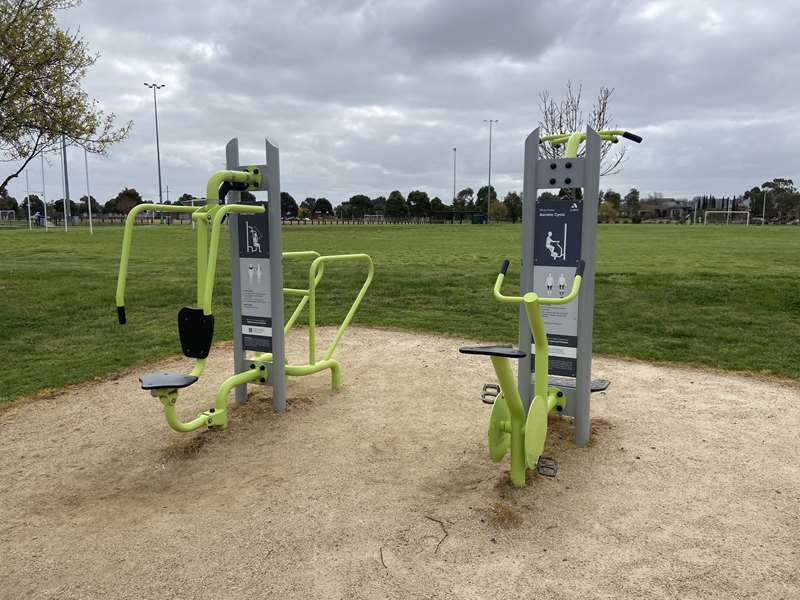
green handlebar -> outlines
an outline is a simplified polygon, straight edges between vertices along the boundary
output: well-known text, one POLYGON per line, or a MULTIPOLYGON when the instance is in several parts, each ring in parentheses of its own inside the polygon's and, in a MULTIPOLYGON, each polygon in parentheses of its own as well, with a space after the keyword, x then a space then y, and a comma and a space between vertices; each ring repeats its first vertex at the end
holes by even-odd
POLYGON ((559 298, 547 298, 541 297, 533 292, 528 292, 523 296, 507 296, 502 294, 501 290, 508 267, 508 260, 505 260, 497 277, 493 292, 494 298, 500 302, 510 304, 522 304, 531 305, 540 304, 555 305, 568 303, 578 296, 586 263, 581 259, 578 264, 570 293, 563 297, 559 298))
MULTIPOLYGON (((580 145, 586 138, 586 132, 571 132, 548 135, 540 138, 540 143, 549 142, 555 146, 566 143, 566 147, 564 155, 567 159, 577 157, 578 149, 580 145)), ((601 139, 615 143, 619 141, 619 136, 639 144, 643 140, 640 136, 624 130, 602 130, 597 132, 601 139)))

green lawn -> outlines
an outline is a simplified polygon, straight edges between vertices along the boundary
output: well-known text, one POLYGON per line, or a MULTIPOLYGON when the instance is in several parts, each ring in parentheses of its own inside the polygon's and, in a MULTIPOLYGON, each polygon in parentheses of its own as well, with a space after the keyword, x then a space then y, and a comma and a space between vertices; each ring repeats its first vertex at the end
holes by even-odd
MULTIPOLYGON (((595 352, 775 374, 800 379, 800 227, 696 227, 660 225, 613 225, 599 228, 595 352)), ((134 243, 127 298, 128 326, 118 327, 113 303, 122 228, 101 226, 91 238, 86 229, 38 231, 0 230, 0 403, 37 391, 104 375, 126 366, 179 352, 175 319, 178 309, 194 300, 194 263, 192 231, 184 226, 138 228, 134 243)), ((516 314, 513 308, 495 303, 490 290, 502 258, 512 258, 507 290, 513 290, 519 275, 519 226, 506 225, 474 226, 369 226, 285 227, 284 242, 286 250, 314 249, 324 253, 368 252, 375 259, 376 279, 356 318, 356 323, 443 332, 493 341, 515 341, 516 314)), ((358 285, 358 273, 341 267, 327 269, 318 309, 321 321, 334 322, 343 315, 358 285)), ((217 339, 230 338, 227 244, 224 240, 216 289, 217 339)), ((287 265, 287 285, 300 284, 300 269, 287 265)))

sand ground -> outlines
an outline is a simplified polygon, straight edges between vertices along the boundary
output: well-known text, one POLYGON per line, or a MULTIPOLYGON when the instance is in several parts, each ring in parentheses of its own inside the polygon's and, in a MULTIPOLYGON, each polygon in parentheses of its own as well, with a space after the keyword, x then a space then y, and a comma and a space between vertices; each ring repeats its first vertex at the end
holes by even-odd
MULTIPOLYGON (((10 406, 0 413, 0 598, 194 598, 573 598, 800 598, 800 389, 793 385, 741 376, 599 358, 594 375, 612 379, 611 389, 593 397, 592 441, 587 448, 573 446, 569 418, 553 417, 546 452, 562 464, 555 479, 532 474, 527 488, 515 490, 508 483, 508 465, 490 462, 484 437, 490 409, 477 399, 481 383, 494 380, 489 360, 456 353, 467 340, 353 327, 336 353, 343 365, 344 389, 331 393, 326 374, 289 381, 289 411, 278 415, 269 408, 269 388, 257 388, 247 406, 235 410, 226 432, 174 433, 164 424, 159 402, 138 388, 138 371, 10 406)), ((224 345, 213 351, 207 376, 178 400, 185 418, 211 404, 211 394, 232 368, 224 345)), ((184 358, 157 364, 158 369, 181 370, 184 358)), ((297 357, 304 341, 294 335, 289 347, 297 357)))

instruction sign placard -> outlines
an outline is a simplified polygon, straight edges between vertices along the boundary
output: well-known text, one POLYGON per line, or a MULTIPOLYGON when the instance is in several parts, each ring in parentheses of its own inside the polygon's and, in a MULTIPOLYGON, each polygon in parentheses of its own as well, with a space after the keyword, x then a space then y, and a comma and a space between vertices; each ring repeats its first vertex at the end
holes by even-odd
POLYGON ((240 270, 240 296, 242 339, 243 349, 264 352, 272 352, 272 323, 268 219, 267 212, 253 215, 238 214, 238 233, 240 270))
MULTIPOLYGON (((583 201, 566 200, 536 200, 535 211, 533 291, 543 298, 564 297, 571 291, 577 266, 581 256, 581 234, 583 201)), ((577 298, 566 305, 545 305, 541 307, 546 329, 548 333, 549 353, 549 370, 551 375, 575 377, 577 372, 577 360, 578 304, 581 299, 577 298)), ((535 353, 533 345, 531 351, 535 353)))

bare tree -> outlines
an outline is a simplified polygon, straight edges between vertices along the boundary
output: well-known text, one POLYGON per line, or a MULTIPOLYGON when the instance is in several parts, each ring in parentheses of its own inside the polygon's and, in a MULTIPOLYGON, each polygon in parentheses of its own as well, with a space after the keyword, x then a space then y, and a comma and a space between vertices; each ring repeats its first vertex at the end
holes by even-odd
MULTIPOLYGON (((590 109, 587 120, 585 119, 582 104, 582 85, 573 86, 572 81, 567 81, 565 96, 557 102, 547 89, 539 94, 539 106, 541 118, 538 124, 543 136, 584 130, 588 124, 596 131, 613 128, 614 117, 608 105, 615 89, 602 86, 590 109)), ((615 148, 613 142, 603 142, 601 153, 601 175, 620 173, 625 157, 625 145, 619 145, 615 148)), ((548 142, 539 146, 539 158, 558 158, 563 156, 565 145, 555 146, 548 142)), ((585 151, 582 147, 578 154, 582 156, 585 151)))

